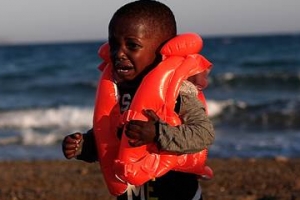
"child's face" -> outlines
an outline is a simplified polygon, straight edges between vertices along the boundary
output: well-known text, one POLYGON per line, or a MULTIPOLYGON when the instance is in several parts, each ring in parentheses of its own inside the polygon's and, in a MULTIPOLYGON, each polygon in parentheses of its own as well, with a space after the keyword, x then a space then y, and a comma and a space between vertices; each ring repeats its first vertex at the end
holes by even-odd
POLYGON ((122 81, 129 81, 134 79, 139 76, 144 76, 148 71, 150 69, 157 64, 158 57, 156 53, 161 44, 161 40, 154 36, 155 33, 152 29, 154 28, 136 19, 132 19, 118 19, 114 22, 112 27, 109 31, 109 42, 110 48, 111 58, 113 65, 114 72, 118 79, 122 81))

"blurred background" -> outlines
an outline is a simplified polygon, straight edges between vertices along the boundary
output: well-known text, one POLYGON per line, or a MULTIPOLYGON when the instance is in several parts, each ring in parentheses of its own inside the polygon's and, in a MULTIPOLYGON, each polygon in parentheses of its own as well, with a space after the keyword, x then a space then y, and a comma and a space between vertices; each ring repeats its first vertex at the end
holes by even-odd
MULTIPOLYGON (((207 98, 209 114, 214 123, 216 131, 216 140, 210 149, 209 157, 239 157, 243 158, 258 157, 300 157, 300 14, 298 10, 300 2, 296 0, 269 0, 251 1, 229 0, 225 1, 209 0, 196 0, 182 1, 160 0, 173 10, 177 20, 179 33, 196 32, 204 38, 204 48, 200 53, 212 62, 214 66, 209 77, 209 85, 204 91, 207 98)), ((78 131, 87 131, 92 125, 92 119, 95 93, 100 72, 96 68, 101 62, 97 54, 98 48, 107 39, 107 25, 115 10, 129 1, 121 0, 100 1, 92 0, 86 2, 78 0, 48 1, 29 0, 20 2, 0 0, 0 160, 37 160, 64 159, 61 150, 61 141, 68 134, 78 131)))

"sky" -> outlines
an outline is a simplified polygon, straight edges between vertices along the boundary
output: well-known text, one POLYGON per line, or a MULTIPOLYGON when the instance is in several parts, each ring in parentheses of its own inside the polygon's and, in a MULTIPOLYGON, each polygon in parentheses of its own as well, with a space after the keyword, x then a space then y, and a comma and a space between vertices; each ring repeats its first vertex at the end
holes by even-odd
MULTIPOLYGON (((80 41, 91 41, 107 39, 107 26, 110 18, 117 9, 131 0, 90 0, 86 1, 82 0, 53 0, 49 1, 43 0, 0 0, 0 44, 37 43, 80 41)), ((268 34, 289 33, 295 34, 300 33, 300 0, 184 0, 159 0, 163 3, 167 4, 174 12, 177 22, 179 33, 190 32, 196 32, 203 36, 238 35, 268 34)))

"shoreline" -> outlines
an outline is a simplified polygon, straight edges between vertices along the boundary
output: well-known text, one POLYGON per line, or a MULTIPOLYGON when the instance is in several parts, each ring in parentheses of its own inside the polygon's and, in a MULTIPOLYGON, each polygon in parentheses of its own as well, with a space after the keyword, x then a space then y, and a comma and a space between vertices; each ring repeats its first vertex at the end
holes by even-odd
MULTIPOLYGON (((115 198, 109 195, 104 182, 98 163, 87 163, 75 160, 57 160, 46 161, 41 160, 37 161, 0 161, 0 169, 1 173, 0 180, 0 200, 13 200, 24 199, 29 200, 33 199, 46 200, 86 200, 90 199, 109 200, 114 200, 115 198)), ((277 158, 253 158, 249 159, 233 158, 210 158, 207 163, 214 171, 214 179, 207 181, 201 181, 204 199, 205 200, 276 200, 280 199, 287 200, 293 200, 300 199, 300 158, 289 158, 279 157, 277 158)))

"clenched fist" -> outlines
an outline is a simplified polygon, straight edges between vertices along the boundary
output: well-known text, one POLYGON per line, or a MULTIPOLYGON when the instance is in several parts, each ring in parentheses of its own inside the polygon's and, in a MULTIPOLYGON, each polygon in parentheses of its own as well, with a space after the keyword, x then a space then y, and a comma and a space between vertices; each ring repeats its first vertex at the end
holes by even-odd
POLYGON ((148 119, 148 121, 134 120, 129 121, 125 126, 125 133, 126 135, 129 139, 129 144, 134 147, 136 147, 155 142, 157 137, 158 137, 158 126, 159 118, 153 110, 143 110, 143 112, 148 119))

